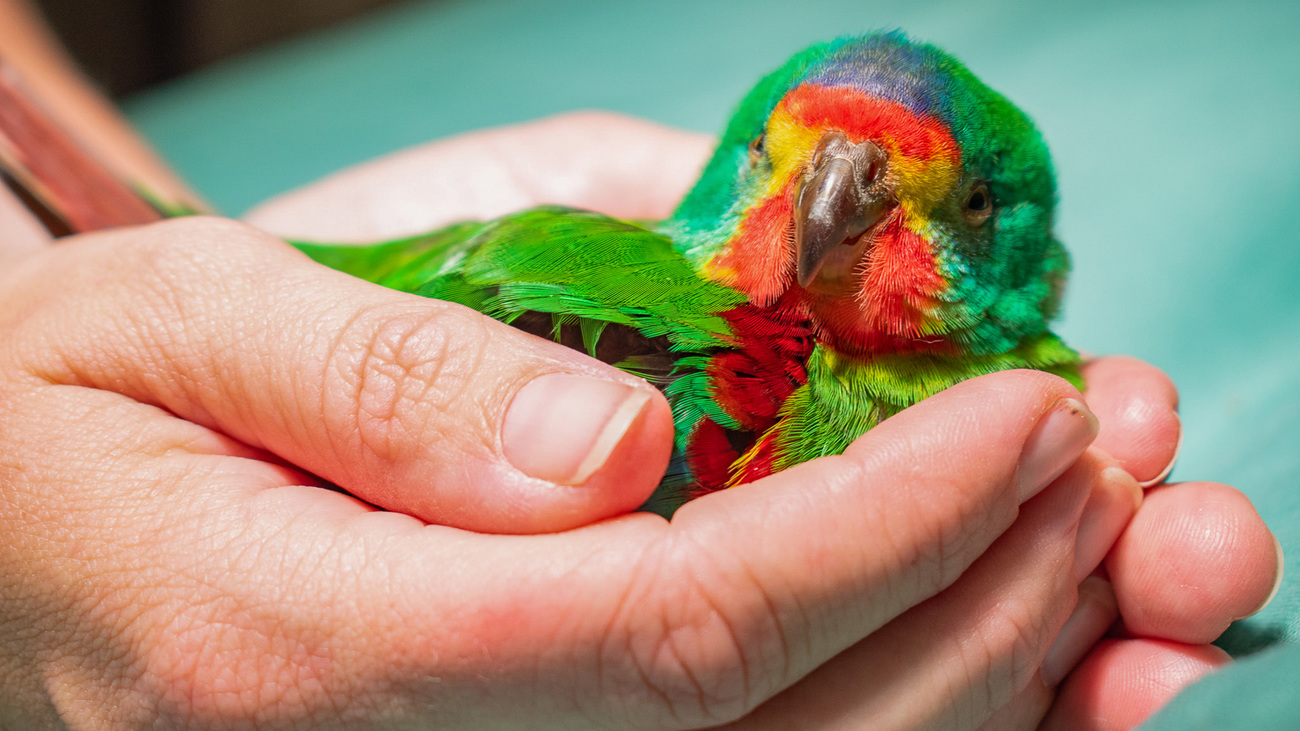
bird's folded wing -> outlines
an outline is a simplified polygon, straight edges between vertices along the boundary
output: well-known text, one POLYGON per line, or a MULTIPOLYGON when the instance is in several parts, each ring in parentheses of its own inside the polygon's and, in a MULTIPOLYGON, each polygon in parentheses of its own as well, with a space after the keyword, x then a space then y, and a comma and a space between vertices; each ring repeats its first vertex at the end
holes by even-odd
POLYGON ((671 350, 702 350, 729 344, 732 331, 721 314, 745 302, 742 293, 702 278, 664 235, 636 224, 591 212, 559 207, 541 207, 513 214, 484 225, 458 252, 445 256, 423 285, 409 290, 418 294, 458 302, 508 322, 539 312, 549 315, 558 340, 565 325, 579 326, 585 348, 595 354, 597 341, 610 324, 631 328, 645 338, 664 338, 671 350))

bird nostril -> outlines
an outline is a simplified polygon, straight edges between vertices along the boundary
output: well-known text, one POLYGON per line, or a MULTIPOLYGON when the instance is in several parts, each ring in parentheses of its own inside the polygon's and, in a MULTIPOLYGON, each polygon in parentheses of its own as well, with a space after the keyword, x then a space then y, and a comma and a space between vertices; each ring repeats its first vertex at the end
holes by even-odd
POLYGON ((883 184, 886 173, 888 156, 882 148, 868 139, 857 146, 858 163, 863 172, 862 182, 864 187, 869 189, 876 188, 883 184))
POLYGON ((865 175, 864 182, 867 187, 872 187, 876 183, 880 173, 880 167, 877 161, 873 160, 869 165, 865 175))

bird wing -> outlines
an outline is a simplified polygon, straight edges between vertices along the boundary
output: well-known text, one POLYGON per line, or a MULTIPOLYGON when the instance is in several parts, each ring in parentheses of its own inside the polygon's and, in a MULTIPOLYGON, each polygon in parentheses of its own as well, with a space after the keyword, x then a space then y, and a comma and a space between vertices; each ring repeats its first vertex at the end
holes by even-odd
POLYGON ((545 205, 483 223, 462 223, 419 237, 361 247, 301 242, 293 244, 320 263, 395 289, 465 305, 497 319, 585 350, 594 356, 636 372, 637 356, 649 346, 628 340, 659 341, 659 350, 676 353, 697 352, 728 345, 732 338, 728 322, 719 314, 745 302, 742 293, 702 278, 663 235, 638 224, 583 210, 545 205))

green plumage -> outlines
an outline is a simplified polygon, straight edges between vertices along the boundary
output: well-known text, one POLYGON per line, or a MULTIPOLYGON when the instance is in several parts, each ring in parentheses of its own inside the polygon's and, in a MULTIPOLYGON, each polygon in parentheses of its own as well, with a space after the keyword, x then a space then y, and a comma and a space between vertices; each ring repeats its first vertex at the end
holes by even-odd
POLYGON ((809 361, 808 384, 794 393, 784 406, 775 446, 779 455, 773 466, 775 472, 814 457, 842 453, 851 441, 884 419, 963 380, 1004 370, 1028 368, 1054 373, 1081 387, 1077 353, 1050 333, 1004 353, 957 358, 926 356, 885 356, 869 360, 841 357, 825 348, 816 349, 809 361))

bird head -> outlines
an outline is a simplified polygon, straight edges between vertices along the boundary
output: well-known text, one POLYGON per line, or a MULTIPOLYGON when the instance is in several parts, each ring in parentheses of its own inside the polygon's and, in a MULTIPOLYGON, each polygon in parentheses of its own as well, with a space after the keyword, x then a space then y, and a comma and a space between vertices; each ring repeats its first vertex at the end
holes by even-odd
POLYGON ((1046 146, 1027 116, 943 51, 894 32, 832 41, 807 48, 764 79, 743 99, 699 181, 664 227, 705 276, 743 291, 757 307, 793 302, 807 310, 826 341, 844 350, 954 350, 960 352, 1001 352, 1042 331, 1057 308, 1069 258, 1051 232, 1056 187, 1046 146))

